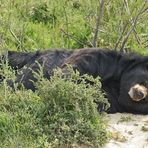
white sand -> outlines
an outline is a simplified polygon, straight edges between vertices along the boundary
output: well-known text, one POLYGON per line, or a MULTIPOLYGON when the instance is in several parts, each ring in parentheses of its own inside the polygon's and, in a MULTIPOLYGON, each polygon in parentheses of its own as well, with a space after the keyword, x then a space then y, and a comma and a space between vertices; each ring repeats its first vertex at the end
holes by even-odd
POLYGON ((125 114, 115 113, 117 114, 112 114, 108 115, 107 119, 109 124, 108 129, 111 133, 112 136, 108 144, 106 144, 104 148, 148 148, 148 115, 141 115, 125 114))

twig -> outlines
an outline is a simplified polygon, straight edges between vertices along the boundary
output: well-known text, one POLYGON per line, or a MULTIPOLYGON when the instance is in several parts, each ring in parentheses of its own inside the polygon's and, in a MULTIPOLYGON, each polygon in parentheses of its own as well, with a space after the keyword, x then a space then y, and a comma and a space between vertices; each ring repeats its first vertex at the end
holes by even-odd
POLYGON ((98 15, 97 14, 96 23, 96 28, 94 33, 93 44, 92 42, 93 47, 97 47, 97 41, 99 30, 100 25, 102 17, 103 17, 104 7, 104 0, 101 0, 100 5, 100 11, 98 15))
POLYGON ((144 44, 148 42, 148 40, 145 40, 145 42, 144 40, 142 44, 144 44))
POLYGON ((142 14, 146 12, 147 10, 148 12, 148 7, 147 7, 140 13, 142 14))
POLYGON ((144 48, 147 48, 148 46, 148 40, 146 40, 142 43, 144 44, 144 48))
MULTIPOLYGON (((135 26, 133 29, 134 35, 139 45, 140 43, 141 45, 140 41, 141 43, 139 36, 138 37, 137 33, 135 26)), ((128 0, 124 0, 124 3, 126 8, 129 15, 131 15, 128 3, 128 0)), ((132 15, 131 17, 131 23, 133 26, 133 20, 132 15)))
POLYGON ((145 3, 141 8, 139 12, 133 21, 132 26, 130 30, 127 34, 121 46, 121 49, 119 50, 123 50, 124 47, 130 35, 134 29, 135 25, 136 26, 138 18, 143 10, 144 6, 145 8, 145 3))
POLYGON ((148 47, 148 46, 148 44, 143 47, 146 48, 148 47))
POLYGON ((60 29, 62 33, 63 33, 70 38, 74 40, 80 44, 82 45, 86 45, 91 46, 86 42, 80 41, 78 38, 64 31, 64 29, 60 28, 62 29, 60 29))
POLYGON ((139 37, 137 32, 135 28, 135 26, 133 32, 134 30, 134 34, 138 44, 140 45, 141 43, 140 37, 139 37))
MULTIPOLYGON (((65 5, 66 7, 66 2, 64 7, 63 5, 64 14, 66 22, 66 31, 68 35, 69 33, 69 23, 68 16, 67 15, 65 5)), ((70 44, 69 43, 69 39, 68 37, 67 45, 68 49, 70 44)))
POLYGON ((19 44, 20 46, 21 44, 21 42, 12 30, 13 29, 9 28, 11 34, 19 44))
POLYGON ((117 46, 118 47, 120 42, 121 42, 122 39, 126 29, 129 23, 127 22, 124 27, 122 32, 115 46, 114 50, 117 50, 117 46))

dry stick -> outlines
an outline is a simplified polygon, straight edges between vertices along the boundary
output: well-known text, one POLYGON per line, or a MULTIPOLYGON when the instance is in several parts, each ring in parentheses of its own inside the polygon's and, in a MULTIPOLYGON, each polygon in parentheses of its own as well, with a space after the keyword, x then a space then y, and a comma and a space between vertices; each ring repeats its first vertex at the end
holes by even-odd
POLYGON ((81 41, 76 37, 66 32, 61 28, 62 29, 60 29, 62 33, 63 33, 70 38, 74 40, 80 44, 83 45, 88 45, 88 46, 90 45, 86 42, 81 41))
POLYGON ((99 27, 101 22, 102 16, 103 18, 104 6, 104 0, 101 0, 100 7, 100 11, 98 16, 97 14, 96 24, 96 28, 94 33, 93 44, 92 42, 93 47, 97 47, 97 40, 99 31, 99 27))
MULTIPOLYGON (((66 22, 66 31, 68 35, 69 33, 69 24, 68 26, 69 22, 68 17, 66 11, 66 7, 65 9, 66 3, 65 6, 63 6, 65 16, 64 14, 66 22)), ((68 37, 67 47, 69 48, 69 39, 68 37)))
MULTIPOLYGON (((147 44, 143 46, 145 47, 143 48, 147 48, 148 47, 148 43, 147 45, 148 40, 146 40, 141 44, 147 44)), ((148 7, 146 7, 141 13, 141 14, 146 13, 148 13, 148 7)))
POLYGON ((134 30, 134 34, 138 44, 140 45, 141 43, 140 37, 139 37, 137 32, 134 26, 133 32, 134 30))
POLYGON ((144 12, 148 11, 148 7, 147 7, 140 13, 146 13, 144 12))
POLYGON ((127 22, 124 27, 122 32, 115 46, 114 50, 117 50, 117 46, 118 47, 120 42, 122 39, 126 29, 129 23, 127 22))
MULTIPOLYGON (((141 14, 146 13, 148 13, 148 7, 146 7, 141 13, 141 14)), ((148 46, 147 41, 148 43, 148 40, 146 40, 142 43, 147 45, 144 45, 144 48, 147 48, 148 46)))
POLYGON ((148 42, 148 40, 146 40, 142 43, 144 44, 148 42))
POLYGON ((9 28, 11 34, 20 45, 21 45, 21 41, 20 41, 12 30, 13 29, 9 28))
POLYGON ((128 33, 127 34, 121 46, 121 49, 119 50, 123 50, 124 47, 129 37, 133 30, 136 25, 139 15, 142 14, 143 9, 145 6, 145 4, 144 4, 137 15, 135 19, 133 20, 132 27, 128 33))
POLYGON ((148 46, 148 40, 146 40, 141 44, 144 44, 144 48, 147 48, 148 46))
POLYGON ((148 46, 148 44, 143 47, 146 48, 148 47, 148 46))
MULTIPOLYGON (((140 43, 141 45, 140 41, 141 43, 139 36, 138 37, 137 32, 135 26, 133 29, 134 33, 134 35, 139 45, 140 43)), ((128 2, 127 0, 126 0, 124 0, 125 6, 129 14, 130 16, 131 14, 129 7, 128 2)), ((133 26, 133 18, 131 16, 131 23, 133 26)))

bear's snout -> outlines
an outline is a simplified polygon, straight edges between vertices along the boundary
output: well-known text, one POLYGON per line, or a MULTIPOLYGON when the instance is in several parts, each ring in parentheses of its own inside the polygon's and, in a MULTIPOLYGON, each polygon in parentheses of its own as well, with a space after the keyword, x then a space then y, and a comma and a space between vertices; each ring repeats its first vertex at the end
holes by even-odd
POLYGON ((145 98, 146 98, 146 97, 148 94, 148 90, 145 86, 138 84, 137 84, 132 87, 130 89, 128 93, 131 99, 135 101, 139 101, 145 98))

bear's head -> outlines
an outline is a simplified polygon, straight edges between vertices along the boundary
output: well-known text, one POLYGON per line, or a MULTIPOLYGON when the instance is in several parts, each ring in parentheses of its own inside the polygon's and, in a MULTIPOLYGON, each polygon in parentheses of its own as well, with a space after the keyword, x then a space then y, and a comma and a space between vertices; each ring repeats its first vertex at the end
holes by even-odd
POLYGON ((132 66, 123 73, 121 78, 120 85, 120 89, 118 101, 120 105, 124 108, 124 110, 128 112, 135 113, 148 114, 148 66, 148 62, 146 59, 146 62, 140 63, 133 66, 132 66))

